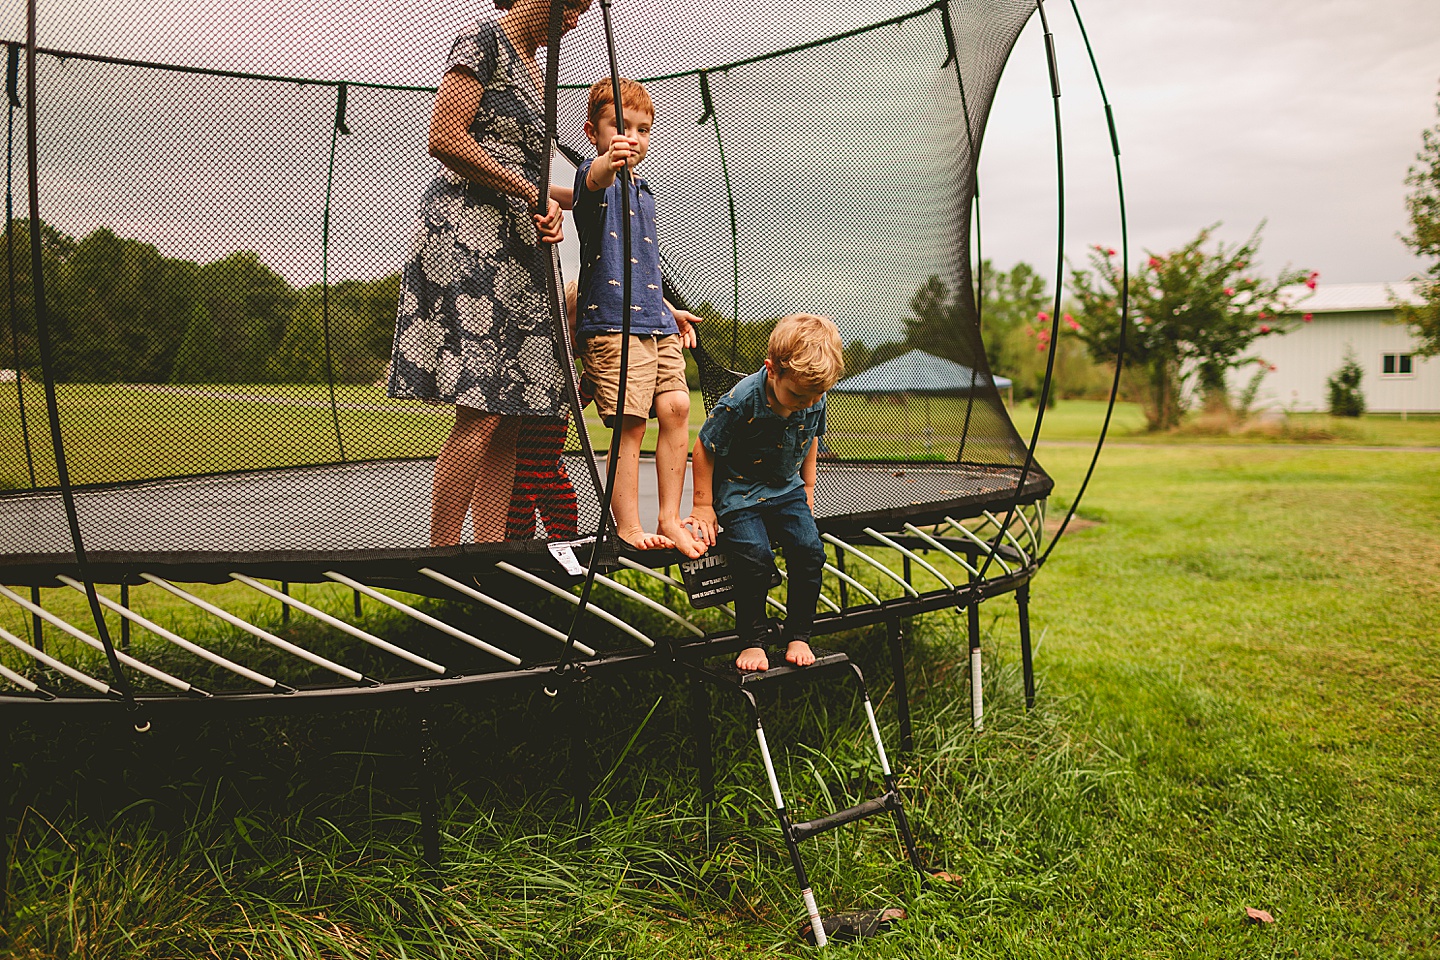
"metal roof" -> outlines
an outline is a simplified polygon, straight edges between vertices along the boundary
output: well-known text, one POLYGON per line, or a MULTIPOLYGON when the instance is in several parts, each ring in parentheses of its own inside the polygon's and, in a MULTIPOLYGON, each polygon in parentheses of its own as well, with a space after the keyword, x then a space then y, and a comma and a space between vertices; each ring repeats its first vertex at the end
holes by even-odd
POLYGON ((1012 386, 1009 379, 976 372, 972 368, 915 348, 910 352, 840 381, 832 390, 836 392, 876 394, 891 393, 946 393, 969 392, 976 387, 985 388, 993 382, 996 388, 1003 389, 1012 386))
POLYGON ((1294 313, 1328 313, 1386 311, 1393 309, 1392 296, 1415 306, 1423 302, 1417 281, 1395 281, 1393 282, 1337 284, 1319 283, 1312 295, 1301 285, 1295 285, 1284 290, 1295 304, 1294 313))

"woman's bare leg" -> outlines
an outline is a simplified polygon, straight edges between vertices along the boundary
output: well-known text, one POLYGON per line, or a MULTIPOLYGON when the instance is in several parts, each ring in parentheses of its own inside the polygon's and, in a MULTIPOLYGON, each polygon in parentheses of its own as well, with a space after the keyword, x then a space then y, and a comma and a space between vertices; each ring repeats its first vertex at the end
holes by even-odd
POLYGON ((467 511, 471 512, 476 542, 497 542, 504 539, 506 518, 514 484, 515 466, 515 444, 521 418, 484 413, 457 405, 455 425, 436 459, 432 505, 432 546, 459 544, 467 511))

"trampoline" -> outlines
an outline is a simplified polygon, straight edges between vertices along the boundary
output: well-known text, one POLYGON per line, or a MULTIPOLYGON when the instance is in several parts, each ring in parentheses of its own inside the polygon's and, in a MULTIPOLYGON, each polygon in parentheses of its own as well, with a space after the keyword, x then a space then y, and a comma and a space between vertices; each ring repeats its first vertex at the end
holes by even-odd
MULTIPOLYGON (((425 133, 445 50, 478 12, 454 0, 270 5, 222 43, 188 0, 141 0, 134 21, 40 10, 33 1, 7 41, 6 325, 1 353, 0 455, 0 606, 25 628, 0 628, 0 712, 10 718, 131 716, 138 727, 184 717, 366 707, 463 697, 493 683, 532 684, 553 693, 610 669, 679 669, 714 682, 703 661, 736 650, 733 612, 688 602, 678 552, 631 550, 614 536, 604 450, 616 438, 586 422, 559 295, 570 262, 542 244, 554 354, 569 418, 562 452, 537 453, 550 478, 528 506, 533 533, 497 542, 431 546, 431 491, 449 411, 384 398, 400 266, 412 244, 408 220, 433 173, 425 133), (354 597, 353 610, 324 609, 292 595, 295 583, 332 583, 354 597), (130 600, 137 586, 191 612, 183 626, 158 622, 130 600), (373 633, 361 608, 380 605, 424 636, 373 633), (373 57, 336 56, 333 26, 357 24, 373 57), (90 618, 62 617, 46 602, 58 593, 84 595, 90 618), (224 583, 250 601, 226 606, 195 585, 224 583), (563 537, 547 528, 553 509, 570 509, 579 529, 563 537), (302 617, 329 631, 318 648, 290 629, 302 617)), ((788 312, 831 316, 851 356, 893 358, 846 371, 856 392, 831 395, 814 510, 828 552, 816 636, 885 624, 895 669, 903 748, 911 739, 900 642, 906 618, 943 609, 967 610, 974 725, 984 727, 979 605, 1002 595, 1018 602, 1026 703, 1034 702, 1028 589, 1084 495, 1088 471, 1063 520, 1047 529, 1045 508, 1055 485, 1035 456, 1060 332, 1057 290, 1046 374, 1032 436, 1017 433, 983 349, 977 178, 979 151, 1000 74, 1026 24, 1038 16, 1052 85, 1062 221, 1055 268, 1063 276, 1063 177, 1058 68, 1044 0, 747 6, 607 1, 560 44, 560 2, 552 4, 542 99, 551 151, 537 183, 559 183, 593 151, 583 131, 589 83, 618 71, 646 83, 657 119, 644 174, 655 184, 659 257, 667 299, 704 318, 694 372, 705 407, 762 361, 768 331, 788 312), (849 144, 870 129, 883 130, 887 150, 871 164, 851 163, 849 144), (919 391, 927 395, 923 429, 877 398, 919 391), (925 328, 911 300, 923 288, 945 312, 940 328, 925 328)), ((869 713, 888 793, 850 818, 901 808, 873 712, 869 713)), ((641 517, 656 514, 655 468, 641 464, 641 517)), ((798 825, 805 836, 849 820, 798 825)), ((843 651, 825 663, 849 671, 843 651)))

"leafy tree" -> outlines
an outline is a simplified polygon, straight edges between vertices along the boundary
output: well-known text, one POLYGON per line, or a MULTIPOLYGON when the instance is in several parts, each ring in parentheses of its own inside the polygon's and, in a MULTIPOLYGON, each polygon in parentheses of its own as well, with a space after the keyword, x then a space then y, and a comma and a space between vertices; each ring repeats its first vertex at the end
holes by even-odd
MULTIPOLYGON (((1405 182, 1415 190, 1407 199, 1412 232, 1401 239, 1418 255, 1434 260, 1421 282, 1419 290, 1423 300, 1423 304, 1396 303, 1398 317, 1411 327, 1419 341, 1418 352, 1429 357, 1440 353, 1440 124, 1422 132, 1422 147, 1417 156, 1417 163, 1410 168, 1405 182)), ((1437 100, 1437 113, 1440 113, 1440 100, 1437 100)))
POLYGON ((1364 413, 1366 404, 1361 389, 1363 370, 1359 364, 1352 346, 1348 344, 1343 363, 1327 381, 1330 414, 1339 417, 1359 417, 1364 413))
MULTIPOLYGON (((349 280, 334 284, 329 291, 330 347, 333 371, 336 381, 346 383, 370 383, 381 377, 391 351, 399 286, 399 272, 368 281, 349 280)), ((300 291, 283 338, 265 365, 265 378, 278 381, 319 383, 326 381, 323 292, 319 284, 300 291)))
MULTIPOLYGON (((1203 230, 1182 248, 1163 255, 1152 254, 1131 274, 1129 322, 1125 354, 1133 391, 1138 394, 1151 431, 1176 427, 1184 413, 1186 389, 1196 382, 1205 393, 1223 396, 1226 371, 1257 359, 1245 353, 1257 339, 1284 330, 1282 316, 1290 313, 1298 301, 1292 292, 1300 282, 1313 289, 1319 274, 1287 268, 1272 279, 1263 278, 1254 268, 1263 222, 1244 243, 1231 247, 1219 242, 1212 251, 1206 249, 1218 224, 1203 230)), ((1121 327, 1120 299, 1121 271, 1113 249, 1097 246, 1089 254, 1090 270, 1072 269, 1071 287, 1078 302, 1083 325, 1079 333, 1097 360, 1113 359, 1119 351, 1121 327)))
MULTIPOLYGON (((989 260, 983 262, 980 270, 982 295, 979 323, 985 362, 990 370, 1013 381, 1017 397, 1037 397, 1043 386, 1050 338, 1050 299, 1044 279, 1026 262, 1018 262, 1007 271, 997 270, 989 260)), ((917 347, 972 367, 984 369, 975 355, 973 306, 934 275, 911 298, 912 317, 907 319, 906 348, 917 347)), ((1052 404, 1060 395, 1082 395, 1095 387, 1099 370, 1086 354, 1084 347, 1065 335, 1058 346, 1052 404)), ((1066 330, 1079 329, 1072 319, 1066 330)))
POLYGON ((51 305, 54 318, 55 371, 57 380, 95 382, 163 382, 171 368, 195 295, 198 267, 191 262, 163 257, 153 245, 120 237, 102 226, 78 242, 55 274, 55 290, 51 305))
MULTIPOLYGON (((16 315, 14 319, 20 350, 19 368, 33 379, 39 379, 39 352, 35 340, 34 297, 31 274, 30 223, 28 219, 17 218, 12 221, 10 233, 13 237, 15 278, 16 315)), ((72 254, 75 247, 75 240, 41 221, 40 225, 42 266, 46 278, 58 278, 63 262, 72 254)), ((8 369, 16 363, 11 340, 7 328, 0 349, 0 368, 8 369)), ((6 245, 10 240, 0 232, 0 265, 10 257, 6 245)), ((47 287, 47 299, 53 301, 54 291, 47 287)), ((8 303, 9 291, 7 285, 5 296, 8 303)))
POLYGON ((270 379, 266 372, 266 362, 282 338, 297 303, 297 293, 285 280, 267 267, 253 252, 240 251, 200 268, 197 281, 199 305, 189 313, 189 322, 171 374, 172 382, 256 382, 270 379))

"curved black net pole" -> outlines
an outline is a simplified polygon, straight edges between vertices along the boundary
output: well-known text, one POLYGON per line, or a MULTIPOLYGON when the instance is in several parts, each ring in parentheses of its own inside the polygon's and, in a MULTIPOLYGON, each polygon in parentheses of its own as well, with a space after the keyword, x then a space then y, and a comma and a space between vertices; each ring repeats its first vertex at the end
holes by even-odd
MULTIPOLYGON (((973 198, 975 247, 977 264, 974 281, 974 296, 977 333, 982 327, 984 295, 984 263, 980 232, 980 211, 978 177, 978 158, 969 111, 965 82, 952 21, 949 0, 941 0, 936 6, 941 15, 942 28, 947 50, 947 59, 941 66, 954 65, 965 130, 973 198)), ((956 461, 962 462, 971 422, 976 387, 974 366, 972 363, 970 385, 956 461)))
POLYGON ((23 385, 23 365, 18 328, 19 324, 16 285, 13 188, 14 128, 15 109, 21 106, 18 90, 18 76, 20 45, 13 43, 7 43, 6 89, 8 104, 7 143, 6 217, 7 287, 11 341, 20 426, 30 485, 33 490, 38 486, 28 425, 28 418, 23 385))
POLYGON ((322 232, 322 326, 325 357, 325 366, 332 420, 340 461, 347 462, 342 433, 338 419, 329 306, 328 261, 330 246, 331 203, 335 157, 338 135, 350 133, 345 119, 348 89, 347 84, 342 82, 337 85, 336 111, 333 119, 327 173, 322 232))
POLYGON ((732 181, 729 173, 727 159, 717 111, 714 106, 708 71, 701 70, 698 75, 704 111, 696 123, 703 125, 709 119, 715 133, 719 160, 726 191, 731 238, 732 294, 732 338, 730 364, 732 368, 736 365, 739 320, 738 303, 739 278, 738 257, 738 227, 732 181))
MULTIPOLYGON (((631 324, 632 283, 630 202, 631 178, 628 165, 619 170, 619 182, 621 186, 622 248, 625 252, 622 268, 622 323, 618 389, 604 489, 601 500, 600 524, 596 542, 582 586, 580 599, 575 611, 561 658, 555 669, 556 675, 562 675, 569 665, 579 627, 593 589, 602 549, 607 544, 607 533, 612 522, 611 506, 618 467, 625 406, 631 324)), ((611 12, 612 0, 600 0, 614 102, 616 133, 624 131, 622 95, 611 12)), ((552 0, 550 28, 552 41, 559 42, 559 0, 552 0)), ((558 50, 551 47, 546 65, 553 61, 558 66, 558 50)))
POLYGON ((1052 309, 1050 341, 1045 374, 1038 403, 1035 424, 1010 505, 990 547, 977 579, 983 580, 999 549, 1019 507, 1019 499, 1035 461, 1035 455, 1052 386, 1055 361, 1057 356, 1063 286, 1065 219, 1065 186, 1062 119, 1060 104, 1061 89, 1053 34, 1050 29, 1044 6, 1045 0, 1036 0, 1041 21, 1051 87, 1056 147, 1057 179, 1057 257, 1055 295, 1052 309))
POLYGON ((1081 484, 1068 510, 1055 535, 1038 561, 1036 566, 1043 566, 1064 534, 1076 513, 1097 465, 1111 422, 1117 398, 1126 351, 1129 322, 1128 305, 1129 288, 1128 257, 1128 225, 1120 149, 1112 107, 1105 89, 1094 51, 1075 0, 1070 1, 1092 68, 1105 110, 1114 159, 1121 230, 1121 263, 1122 271, 1120 332, 1115 364, 1115 371, 1105 415, 1091 460, 1081 484))
MULTIPOLYGON (((581 450, 593 488, 599 494, 603 488, 591 440, 585 424, 575 371, 575 359, 565 304, 564 285, 558 251, 553 244, 537 243, 537 251, 545 268, 547 303, 551 314, 556 357, 581 450)), ((562 19, 554 4, 547 30, 547 57, 544 96, 547 148, 544 152, 537 187, 540 195, 548 198, 548 187, 551 177, 553 150, 559 148, 578 168, 581 158, 568 152, 557 140, 560 44, 562 37, 562 19)))
MULTIPOLYGON (((42 250, 42 231, 38 193, 38 146, 36 52, 36 0, 28 0, 26 65, 27 77, 26 115, 29 216, 35 327, 58 482, 74 548, 79 579, 83 582, 91 613, 114 680, 114 686, 133 711, 139 710, 132 688, 119 663, 89 570, 80 529, 73 490, 70 483, 59 416, 45 298, 42 250)), ((148 729, 149 724, 137 717, 136 730, 148 729)))

